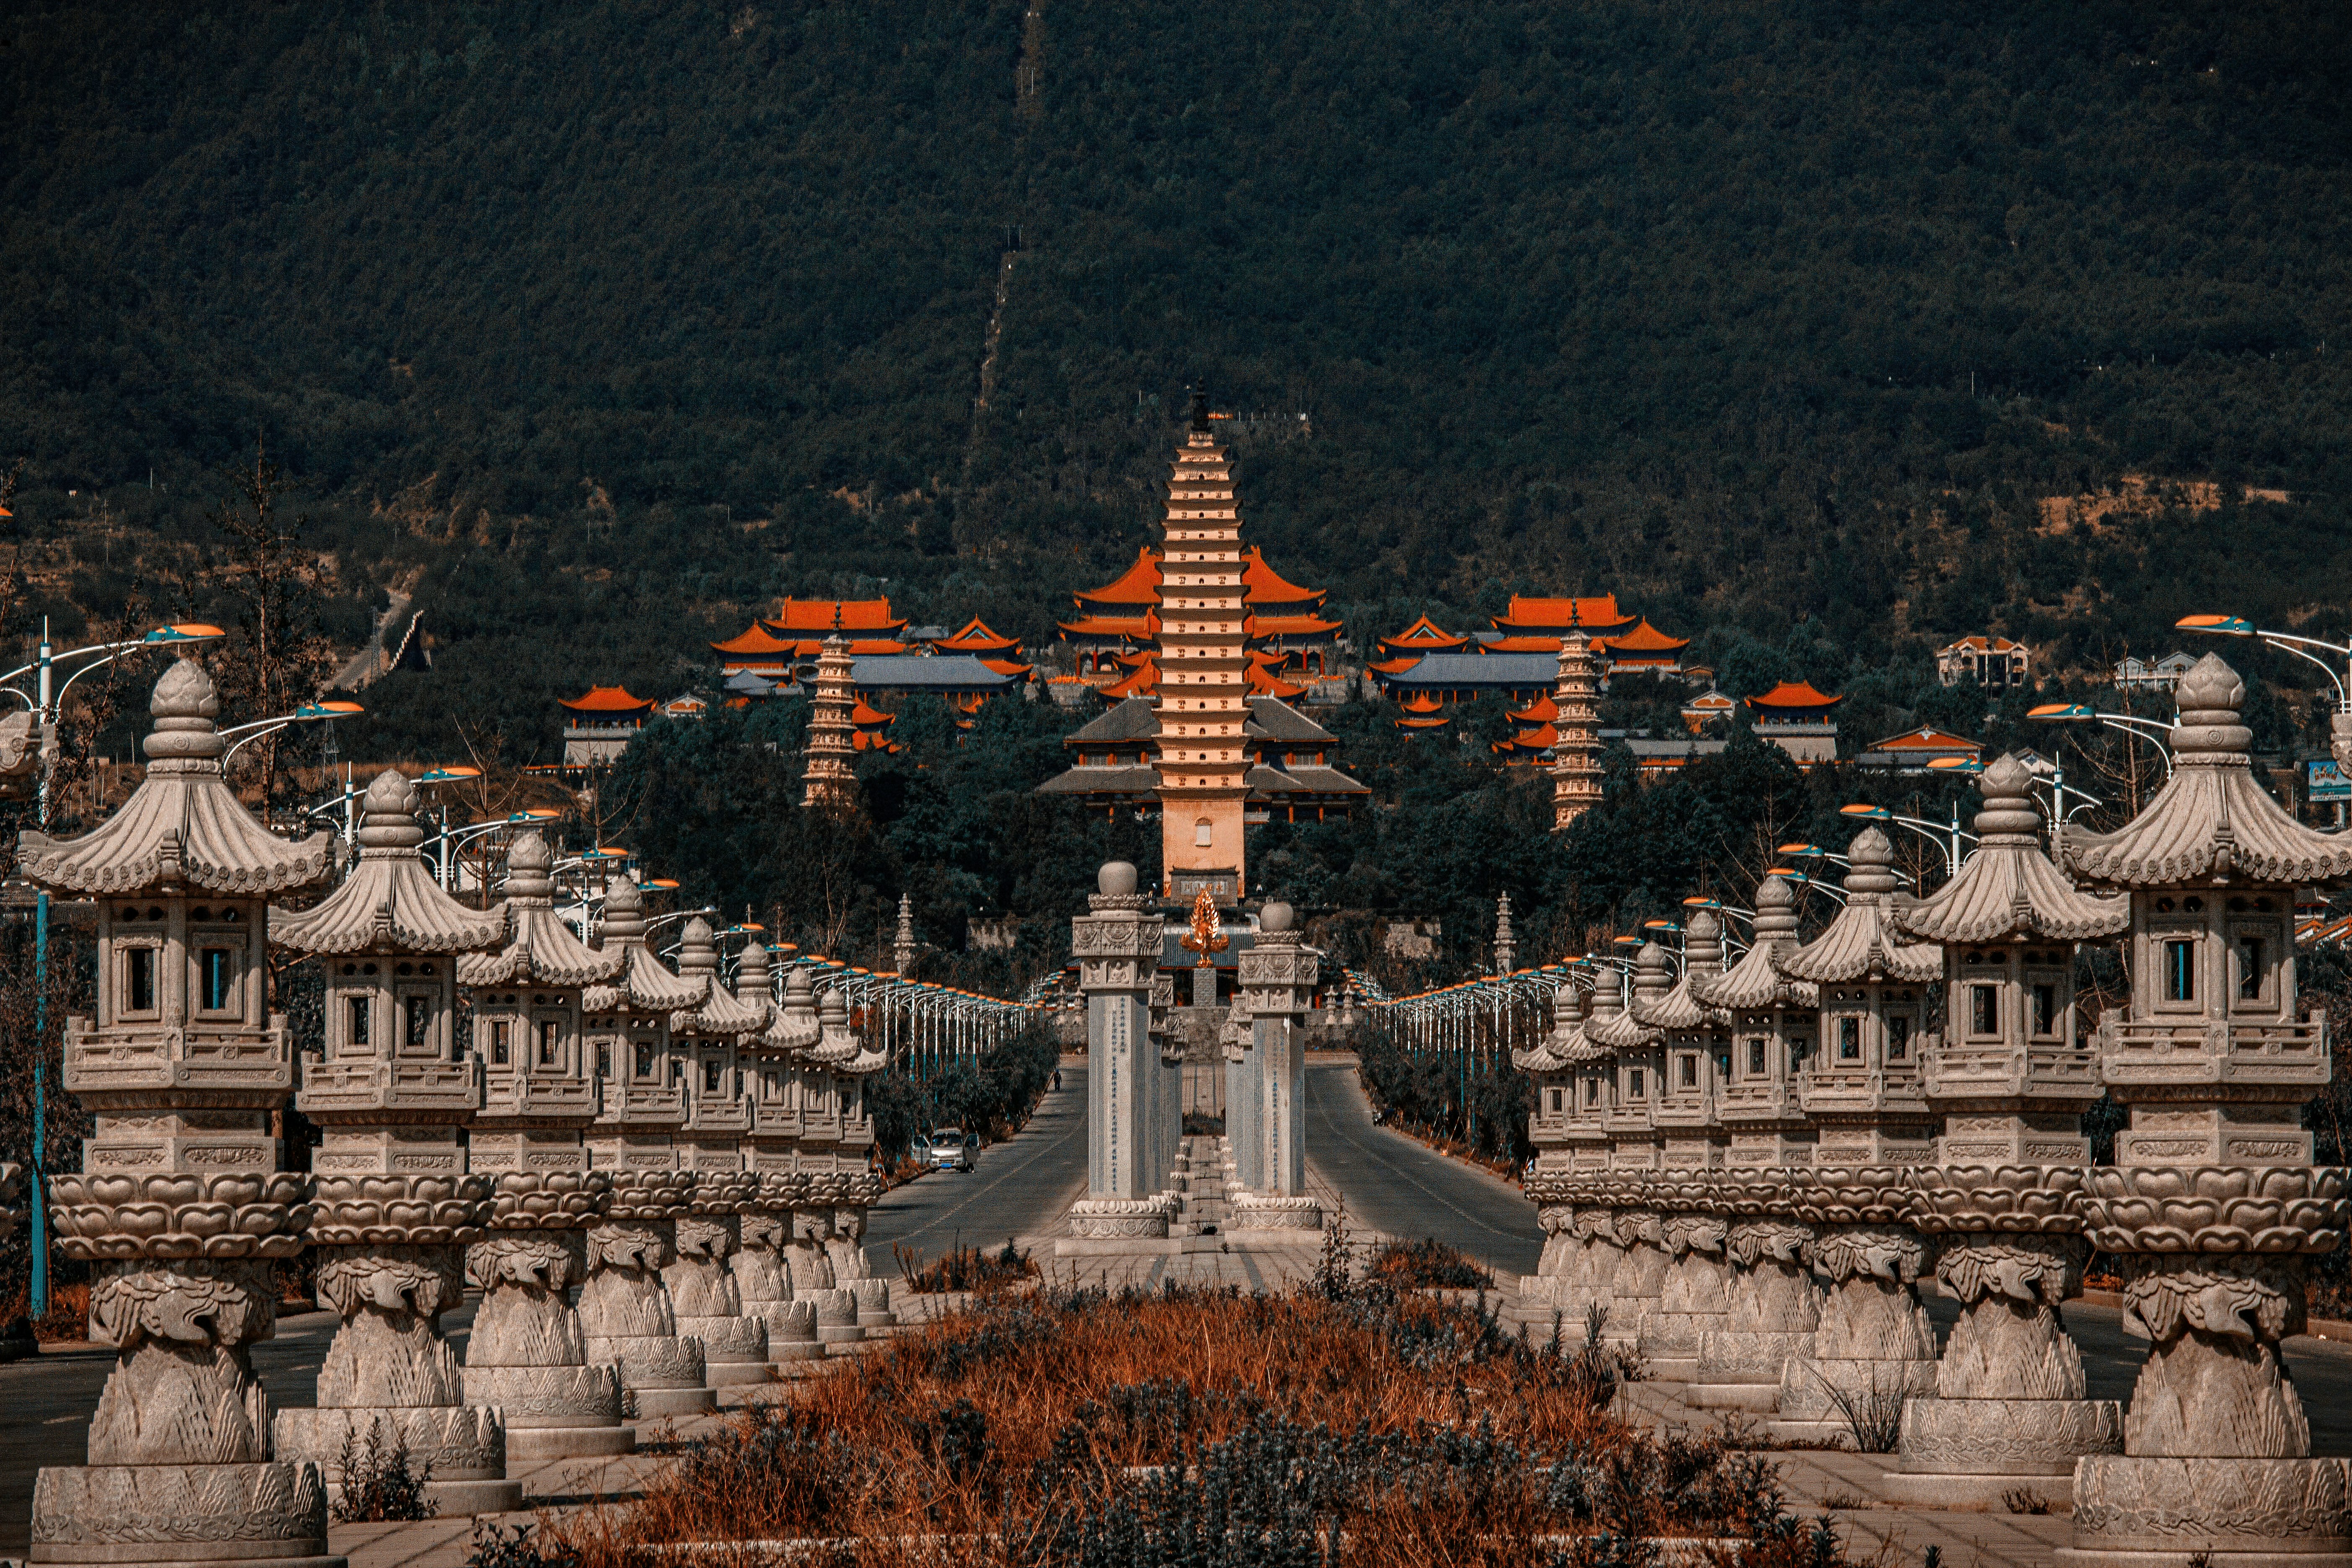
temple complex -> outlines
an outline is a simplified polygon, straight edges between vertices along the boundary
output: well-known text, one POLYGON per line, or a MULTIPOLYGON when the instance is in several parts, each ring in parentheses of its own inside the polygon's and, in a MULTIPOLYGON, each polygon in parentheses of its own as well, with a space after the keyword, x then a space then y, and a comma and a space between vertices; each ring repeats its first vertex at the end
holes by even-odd
POLYGON ((784 598, 773 616, 759 617, 737 637, 709 645, 720 655, 724 675, 748 674, 770 682, 806 683, 814 679, 825 640, 837 633, 848 638, 847 650, 852 657, 900 655, 908 647, 900 636, 908 626, 905 617, 894 615, 888 599, 829 601, 784 598))

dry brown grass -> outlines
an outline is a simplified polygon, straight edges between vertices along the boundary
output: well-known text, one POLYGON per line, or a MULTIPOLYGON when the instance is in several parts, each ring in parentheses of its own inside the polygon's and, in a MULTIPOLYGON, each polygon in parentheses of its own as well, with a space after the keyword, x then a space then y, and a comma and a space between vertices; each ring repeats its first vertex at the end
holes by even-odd
POLYGON ((779 1541, 838 1542, 818 1556, 864 1563, 1112 1564, 1293 1563, 1365 1568, 1476 1568, 1648 1560, 1625 1547, 1645 1536, 1738 1537, 1750 1564, 1818 1562, 1786 1518, 1769 1463, 1729 1453, 1715 1439, 1651 1439, 1609 1412, 1624 1368, 1612 1352, 1573 1354, 1522 1342, 1477 1310, 1376 1288, 1277 1298, 1222 1293, 993 1295, 966 1314, 899 1335, 886 1351, 801 1386, 793 1404, 747 1412, 724 1436, 693 1446, 639 1502, 594 1510, 556 1523, 550 1544, 579 1552, 583 1568, 676 1561, 774 1561, 779 1541), (736 1542, 677 1560, 667 1543, 736 1542))

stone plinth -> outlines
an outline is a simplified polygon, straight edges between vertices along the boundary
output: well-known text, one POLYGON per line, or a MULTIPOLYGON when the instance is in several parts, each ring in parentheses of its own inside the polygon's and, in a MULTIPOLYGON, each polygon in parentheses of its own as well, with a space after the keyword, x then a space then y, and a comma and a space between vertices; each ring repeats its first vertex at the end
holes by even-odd
POLYGON ((1927 1241, 1904 1220, 1909 1206, 1902 1171, 1894 1168, 1815 1169, 1801 1193, 1797 1213, 1815 1229, 1807 1261, 1830 1282, 1818 1316, 1813 1350, 1787 1364, 1772 1428, 1775 1436, 1852 1445, 1852 1422, 1874 1404, 1936 1392, 1936 1337, 1918 1294, 1918 1280, 1931 1256, 1927 1241))
POLYGON ((2080 1169, 2008 1166, 1930 1168, 1913 1172, 1915 1226, 1941 1240, 1936 1277, 1962 1309, 1938 1363, 1935 1394, 1913 1398, 1905 1408, 1896 1469, 1885 1476, 1885 1493, 1895 1500, 1943 1507, 2000 1509, 2012 1490, 2030 1491, 2060 1507, 2069 1502, 2078 1457, 2121 1452, 2123 1411, 2118 1402, 2087 1400, 2081 1355, 2064 1329, 2061 1304, 2079 1289, 2083 1247, 2073 1202, 2084 1181, 2080 1169))
POLYGON ((660 1271, 675 1259, 675 1223, 687 1213, 696 1178, 694 1173, 669 1171, 614 1172, 610 1205, 586 1234, 589 1275, 580 1292, 579 1316, 591 1362, 614 1363, 638 1417, 649 1419, 707 1413, 716 1406, 707 1379, 701 1342, 682 1334, 660 1271))
POLYGON ((760 1177, 749 1172, 698 1172, 689 1213, 675 1221, 675 1257, 661 1271, 680 1333, 699 1341, 703 1346, 706 1385, 713 1389, 771 1381, 765 1320, 746 1311, 730 1261, 740 1250, 739 1211, 760 1194, 760 1177))
POLYGON ((623 1421, 624 1393, 614 1366, 591 1360, 580 1317, 570 1302, 570 1289, 586 1276, 583 1227, 593 1223, 609 1196, 609 1174, 583 1170, 498 1171, 490 1232, 466 1250, 467 1277, 483 1294, 468 1342, 462 1384, 467 1403, 494 1406, 502 1413, 509 1460, 604 1457, 633 1451, 635 1432, 623 1421))
MULTIPOLYGON (((1664 1247, 1663 1215, 1647 1206, 1626 1206, 1615 1210, 1615 1230, 1618 1251, 1612 1268, 1608 1319, 1603 1331, 1606 1340, 1630 1346, 1639 1344, 1646 1319, 1660 1307, 1672 1258, 1664 1247)), ((1622 1178, 1616 1183, 1621 1199, 1648 1202, 1647 1184, 1625 1183, 1622 1178)))
POLYGON ((814 1302, 795 1302, 788 1251, 792 1226, 791 1205, 795 1195, 806 1190, 809 1179, 793 1174, 772 1173, 761 1176, 759 1194, 739 1217, 740 1248, 731 1262, 743 1311, 761 1320, 765 1326, 768 1359, 772 1366, 816 1359, 823 1353, 816 1338, 814 1302))
MULTIPOLYGON (((1682 1210, 1663 1215, 1661 1241, 1670 1261, 1656 1308, 1643 1320, 1638 1344, 1653 1379, 1689 1382, 1697 1373, 1702 1341, 1707 1333, 1722 1331, 1727 1325, 1729 1270, 1725 1253, 1728 1225, 1721 1215, 1682 1210)), ((1696 1187, 1701 1183, 1676 1183, 1678 1188, 1696 1187)))
MULTIPOLYGON (((1796 1221, 1746 1211, 1779 1206, 1790 1184, 1769 1179, 1777 1173, 1760 1171, 1726 1173, 1726 1257, 1730 1271, 1723 1328, 1701 1331, 1698 1364, 1685 1401, 1698 1407, 1770 1412, 1776 1407, 1789 1362, 1813 1354, 1821 1311, 1821 1293, 1807 1267, 1806 1253, 1814 1237, 1810 1227, 1796 1221)), ((1801 1173, 1781 1172, 1780 1177, 1793 1179, 1801 1173)))

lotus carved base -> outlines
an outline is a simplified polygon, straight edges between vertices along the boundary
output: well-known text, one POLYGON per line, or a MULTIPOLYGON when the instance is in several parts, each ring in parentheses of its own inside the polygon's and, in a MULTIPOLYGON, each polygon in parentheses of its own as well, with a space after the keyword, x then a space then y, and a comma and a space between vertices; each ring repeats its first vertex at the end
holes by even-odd
POLYGON ((2082 1459, 2075 1476, 2073 1549, 2058 1555, 2075 1568, 2146 1568, 2185 1563, 2192 1553, 2208 1552, 2215 1568, 2251 1568, 2254 1564, 2292 1563, 2297 1568, 2342 1568, 2352 1557, 2352 1458, 2141 1458, 2095 1455, 2082 1459))
POLYGON ((327 1556, 327 1500, 323 1476, 313 1465, 273 1461, 226 1465, 96 1466, 42 1469, 35 1483, 30 1561, 42 1563, 138 1564, 142 1568, 176 1568, 177 1564, 342 1563, 342 1559, 327 1556))

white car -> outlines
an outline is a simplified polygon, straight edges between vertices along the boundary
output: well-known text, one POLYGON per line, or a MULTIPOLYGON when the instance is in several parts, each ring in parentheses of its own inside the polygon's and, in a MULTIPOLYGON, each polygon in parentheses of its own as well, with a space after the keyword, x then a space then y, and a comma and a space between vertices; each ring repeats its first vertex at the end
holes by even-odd
POLYGON ((980 1145, 979 1134, 954 1128, 943 1128, 932 1131, 925 1146, 925 1158, 932 1169, 950 1169, 968 1172, 973 1168, 973 1155, 980 1145))

